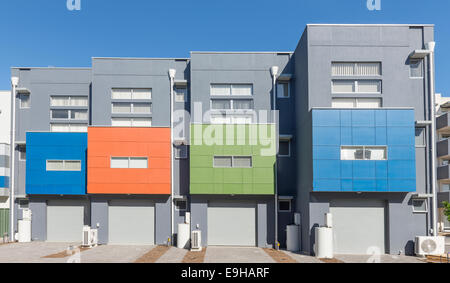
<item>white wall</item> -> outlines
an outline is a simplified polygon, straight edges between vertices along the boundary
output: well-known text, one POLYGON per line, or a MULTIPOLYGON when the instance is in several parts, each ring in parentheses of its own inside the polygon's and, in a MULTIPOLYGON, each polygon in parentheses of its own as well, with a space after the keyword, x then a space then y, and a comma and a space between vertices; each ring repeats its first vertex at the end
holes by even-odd
MULTIPOLYGON (((10 145, 11 123, 11 91, 0 91, 0 144, 6 144, 10 145)), ((9 208, 9 198, 5 197, 0 197, 0 208, 9 208)), ((4 154, 3 150, 0 150, 1 153, 4 154)), ((11 176, 8 172, 7 176, 11 176)), ((0 147, 3 148, 5 147, 2 145, 0 147)), ((6 174, 1 174, 4 175, 6 174)))
POLYGON ((0 143, 4 143, 8 144, 10 143, 11 123, 11 92, 9 91, 0 91, 0 143))

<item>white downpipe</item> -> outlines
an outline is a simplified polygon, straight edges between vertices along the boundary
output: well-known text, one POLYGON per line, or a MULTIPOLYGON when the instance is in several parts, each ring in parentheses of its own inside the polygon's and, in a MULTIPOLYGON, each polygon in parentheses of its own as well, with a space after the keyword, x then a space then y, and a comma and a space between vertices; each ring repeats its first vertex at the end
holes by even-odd
MULTIPOLYGON (((278 186, 277 182, 278 158, 278 151, 276 153, 274 180, 275 180, 275 194, 274 198, 275 200, 274 204, 275 208, 275 224, 274 222, 275 230, 275 247, 278 251, 279 247, 278 238, 278 186)), ((276 124, 276 85, 279 68, 278 66, 273 66, 272 68, 271 66, 272 83, 273 87, 272 92, 272 105, 273 119, 272 123, 274 124, 276 128, 278 128, 276 124)), ((278 142, 278 132, 276 141, 278 142)), ((278 143, 276 146, 277 150, 278 150, 278 143)))
POLYGON ((433 236, 438 236, 437 211, 438 204, 437 201, 437 190, 436 186, 437 178, 437 151, 436 136, 437 132, 436 125, 436 114, 435 91, 435 65, 434 58, 435 42, 429 42, 426 47, 429 52, 429 68, 430 84, 431 106, 431 130, 432 162, 432 187, 431 185, 432 193, 432 218, 433 236))
POLYGON ((173 121, 174 103, 173 99, 174 95, 174 81, 176 73, 176 69, 169 69, 170 85, 170 123, 171 139, 170 143, 171 151, 171 195, 170 199, 171 207, 171 245, 173 245, 174 239, 173 240, 174 230, 174 197, 173 199, 174 193, 174 157, 174 153, 173 155, 174 149, 173 144, 174 144, 173 121))
POLYGON ((11 154, 10 175, 11 175, 10 180, 10 222, 10 236, 9 238, 10 242, 14 242, 15 234, 15 204, 15 135, 16 117, 15 113, 16 103, 16 88, 19 82, 19 77, 11 77, 12 91, 12 101, 11 105, 12 109, 11 113, 12 117, 11 134, 11 141, 10 150, 11 154))

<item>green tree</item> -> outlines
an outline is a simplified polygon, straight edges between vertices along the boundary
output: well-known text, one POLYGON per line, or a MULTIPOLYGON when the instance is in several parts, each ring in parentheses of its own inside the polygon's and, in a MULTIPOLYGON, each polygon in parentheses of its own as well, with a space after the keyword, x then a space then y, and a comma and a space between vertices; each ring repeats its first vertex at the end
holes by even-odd
POLYGON ((450 203, 445 201, 443 202, 444 208, 444 214, 447 218, 449 222, 450 220, 450 203))

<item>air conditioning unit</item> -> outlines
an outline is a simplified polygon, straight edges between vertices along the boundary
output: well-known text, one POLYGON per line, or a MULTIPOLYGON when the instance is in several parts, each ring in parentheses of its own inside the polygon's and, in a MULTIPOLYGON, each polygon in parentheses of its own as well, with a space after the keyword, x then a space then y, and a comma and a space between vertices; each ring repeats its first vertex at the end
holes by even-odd
POLYGON ((445 254, 445 237, 444 237, 438 236, 440 237, 416 237, 415 246, 415 252, 417 256, 437 255, 441 255, 445 254))
POLYGON ((196 231, 192 231, 191 240, 191 251, 200 251, 202 250, 201 241, 201 231, 199 230, 194 230, 196 231))
POLYGON ((82 247, 87 247, 91 248, 97 246, 98 244, 98 229, 91 229, 91 227, 89 226, 84 226, 83 229, 82 243, 82 247))

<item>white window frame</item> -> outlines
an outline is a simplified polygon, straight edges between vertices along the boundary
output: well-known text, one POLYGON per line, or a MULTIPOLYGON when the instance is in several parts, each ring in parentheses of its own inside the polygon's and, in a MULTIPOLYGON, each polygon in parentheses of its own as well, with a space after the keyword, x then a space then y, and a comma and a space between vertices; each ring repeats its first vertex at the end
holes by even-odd
MULTIPOLYGON (((291 90, 291 86, 290 81, 278 81, 277 84, 277 98, 280 99, 288 99, 290 98, 291 90), (287 84, 287 96, 280 96, 279 91, 278 92, 279 88, 278 89, 279 85, 285 85, 283 84, 287 84)), ((283 89, 284 91, 284 88, 283 89)))
POLYGON ((411 200, 412 202, 413 213, 418 214, 427 214, 429 212, 428 203, 428 199, 424 198, 414 198, 411 200), (423 201, 425 204, 425 209, 424 211, 416 210, 416 206, 414 204, 415 201, 423 201))
MULTIPOLYGON (((113 127, 119 127, 117 128, 124 127, 141 128, 151 128, 152 126, 152 117, 112 117, 111 120, 111 125, 114 123, 112 121, 115 119, 129 119, 131 123, 131 126, 111 126, 113 127), (136 126, 134 125, 135 119, 148 119, 150 123, 150 125, 148 126, 136 126)), ((126 116, 126 113, 125 114, 126 116)))
POLYGON ((114 100, 120 101, 123 100, 142 100, 147 101, 152 100, 153 96, 153 89, 151 88, 111 88, 111 99, 114 100), (113 97, 114 93, 114 90, 130 90, 131 96, 130 98, 115 98, 113 97), (139 98, 134 98, 134 92, 137 90, 148 90, 150 94, 150 98, 143 98, 145 99, 139 98))
POLYGON ((50 118, 51 120, 60 121, 87 121, 89 118, 89 111, 86 109, 51 109, 50 114, 50 118), (81 111, 86 112, 87 118, 85 119, 77 119, 71 118, 72 114, 72 111, 81 111), (68 111, 68 118, 53 118, 53 111, 68 111))
POLYGON ((409 78, 412 79, 423 79, 424 77, 424 60, 422 59, 410 59, 409 66, 409 78), (421 76, 420 77, 412 76, 412 71, 411 66, 416 64, 412 64, 412 62, 419 62, 420 64, 421 70, 420 68, 421 74, 421 76))
POLYGON ((333 63, 332 61, 332 66, 331 73, 333 77, 377 77, 382 75, 382 62, 372 61, 374 62, 342 62, 334 61, 333 63), (378 64, 379 66, 379 73, 376 75, 365 75, 357 74, 357 72, 356 71, 359 64, 378 64), (353 74, 349 75, 334 75, 333 72, 333 65, 335 64, 344 64, 353 65, 353 74))
POLYGON ((359 94, 382 94, 383 91, 382 86, 383 88, 382 80, 377 80, 375 79, 371 80, 369 79, 365 80, 359 79, 355 80, 349 79, 333 79, 331 82, 331 90, 333 94, 346 94, 350 93, 359 94), (370 82, 368 81, 374 82, 378 82, 379 90, 378 92, 361 92, 359 91, 359 87, 358 83, 361 81, 365 81, 370 82), (341 82, 343 81, 352 82, 354 91, 352 92, 338 92, 334 91, 334 82, 341 82))
POLYGON ((281 139, 280 138, 279 143, 283 142, 287 142, 288 144, 289 150, 289 154, 287 155, 281 155, 279 152, 278 156, 283 158, 287 158, 291 157, 291 140, 287 140, 281 139))
POLYGON ((292 212, 292 200, 290 199, 279 199, 278 202, 278 211, 281 213, 288 213, 292 212), (289 204, 289 210, 281 210, 280 207, 280 203, 283 202, 288 202, 289 204))
POLYGON ((20 109, 30 109, 31 107, 31 95, 27 93, 20 93, 19 96, 19 105, 20 109), (25 97, 27 97, 28 102, 28 106, 24 106, 23 99, 25 97))
POLYGON ((50 96, 50 107, 65 107, 63 108, 72 107, 86 107, 86 109, 89 105, 89 96, 79 95, 80 96, 75 95, 69 96, 71 95, 62 95, 58 96, 54 95, 52 96, 50 96), (68 101, 67 105, 60 105, 62 106, 54 105, 52 104, 53 100, 53 98, 65 98, 69 99, 66 101, 68 101), (82 98, 86 100, 86 105, 80 106, 76 105, 72 105, 72 99, 74 99, 75 98, 82 98))
POLYGON ((73 124, 67 123, 50 123, 50 128, 51 132, 57 133, 60 131, 53 131, 52 126, 57 125, 62 125, 67 126, 69 127, 69 131, 63 133, 83 133, 87 132, 88 124, 80 123, 81 124, 75 123, 71 123, 73 124), (70 130, 75 126, 81 126, 86 127, 86 131, 74 131, 70 130))
POLYGON ((223 98, 218 98, 216 99, 210 99, 210 109, 213 111, 254 111, 254 100, 252 99, 241 99, 223 98), (213 109, 213 101, 217 101, 218 100, 223 100, 230 101, 230 109, 213 109), (235 109, 234 102, 237 101, 243 101, 246 100, 251 101, 253 108, 249 109, 235 109))
POLYGON ((188 92, 187 87, 179 87, 175 86, 174 89, 174 101, 177 103, 183 103, 187 102, 187 94, 188 92), (178 100, 179 96, 180 98, 178 91, 176 90, 179 90, 182 89, 184 90, 183 94, 183 98, 182 100, 178 100))
POLYGON ((50 159, 48 160, 46 160, 46 171, 51 172, 81 172, 82 170, 82 161, 80 160, 56 160, 50 159), (52 162, 62 162, 63 166, 63 169, 59 170, 55 170, 51 169, 48 168, 48 163, 49 161, 52 162), (80 164, 80 168, 79 170, 69 169, 65 169, 65 166, 66 162, 76 162, 80 164))
POLYGON ((149 169, 149 158, 144 156, 134 156, 130 157, 126 156, 111 156, 110 159, 110 169, 138 169, 145 170, 149 169), (119 159, 128 159, 128 167, 124 168, 118 168, 112 167, 112 162, 114 158, 119 159), (131 167, 131 160, 134 159, 146 159, 147 164, 146 168, 139 168, 131 167))
POLYGON ((239 155, 234 156, 216 155, 218 156, 213 156, 213 168, 242 168, 244 169, 253 168, 253 156, 246 156, 248 155, 238 156, 239 155), (231 167, 225 167, 219 166, 219 167, 215 165, 215 161, 214 163, 215 158, 222 158, 220 157, 226 158, 230 158, 231 156, 231 167), (250 158, 250 160, 251 166, 247 167, 241 167, 243 166, 236 167, 234 163, 235 163, 235 158, 243 158, 241 157, 250 158))
POLYGON ((26 146, 24 145, 19 145, 18 148, 19 161, 21 161, 25 162, 26 160, 26 146), (24 159, 22 155, 23 151, 25 153, 25 157, 24 159))
MULTIPOLYGON (((363 107, 359 107, 359 102, 362 101, 369 99, 376 99, 380 101, 380 106, 375 108, 366 108, 369 109, 378 109, 383 107, 383 101, 381 97, 333 97, 332 100, 332 105, 334 101, 334 100, 338 100, 343 99, 353 100, 353 106, 352 108, 348 108, 336 107, 335 109, 367 109, 363 107)), ((334 108, 333 105, 331 106, 334 108)))
POLYGON ((253 97, 254 91, 254 85, 249 83, 236 83, 232 84, 226 83, 214 83, 210 84, 210 96, 215 97, 219 97, 223 96, 227 97, 232 96, 253 97), (236 86, 251 86, 251 94, 249 95, 239 95, 233 94, 233 87, 235 87, 236 86), (228 95, 217 95, 213 94, 213 86, 228 86, 230 89, 230 94, 228 95))
POLYGON ((114 114, 139 114, 148 115, 152 114, 153 106, 151 102, 112 102, 111 105, 111 113, 114 114), (118 104, 116 103, 126 104, 130 104, 130 112, 114 112, 114 104, 118 104), (148 112, 134 112, 135 104, 149 104, 150 106, 150 111, 148 112))
POLYGON ((340 151, 340 160, 343 161, 385 161, 389 160, 388 155, 388 146, 384 146, 376 145, 373 146, 369 145, 360 146, 356 145, 355 146, 351 145, 347 146, 346 144, 345 146, 341 146, 340 151), (366 156, 366 148, 374 148, 385 149, 385 159, 379 160, 371 159, 367 159, 366 156), (343 155, 342 153, 343 149, 362 149, 363 151, 363 159, 343 159, 343 155))

